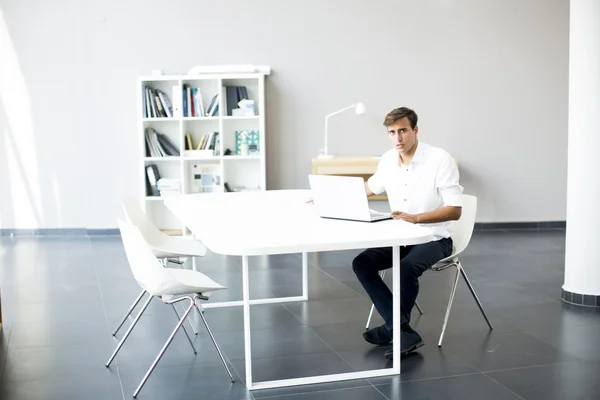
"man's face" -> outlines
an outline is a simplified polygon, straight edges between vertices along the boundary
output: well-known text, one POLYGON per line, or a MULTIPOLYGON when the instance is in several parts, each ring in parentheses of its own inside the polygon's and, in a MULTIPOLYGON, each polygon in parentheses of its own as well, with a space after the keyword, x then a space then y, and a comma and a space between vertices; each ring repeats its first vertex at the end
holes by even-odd
POLYGON ((395 148, 399 154, 406 154, 411 152, 414 148, 417 142, 416 136, 418 132, 418 125, 413 130, 411 127, 410 122, 407 117, 404 117, 387 127, 388 134, 395 148))

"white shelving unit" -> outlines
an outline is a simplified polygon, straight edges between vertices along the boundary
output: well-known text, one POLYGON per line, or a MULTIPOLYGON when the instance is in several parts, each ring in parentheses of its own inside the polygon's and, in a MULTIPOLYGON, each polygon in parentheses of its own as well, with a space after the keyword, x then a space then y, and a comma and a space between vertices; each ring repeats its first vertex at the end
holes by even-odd
POLYGON ((265 77, 267 73, 256 73, 234 73, 187 75, 148 76, 139 78, 138 85, 140 156, 140 184, 139 191, 143 209, 159 228, 171 234, 188 234, 187 230, 165 206, 163 202, 164 197, 152 195, 148 190, 146 167, 152 164, 156 165, 161 178, 179 179, 180 193, 225 192, 225 182, 233 190, 266 190, 266 180, 265 77), (218 113, 213 116, 184 116, 183 107, 183 90, 185 84, 197 89, 201 96, 204 110, 206 112, 213 96, 219 93, 219 104, 218 113), (226 86, 236 86, 245 87, 250 100, 254 100, 255 115, 243 116, 227 115, 226 86), (166 136, 179 152, 179 156, 169 156, 161 157, 151 156, 147 146, 145 133, 147 128, 152 128, 157 132, 166 136), (147 106, 146 87, 161 91, 167 95, 172 105, 172 117, 147 117, 147 106), (258 149, 246 155, 236 154, 236 131, 258 131, 258 149), (211 132, 219 132, 220 145, 218 149, 199 151, 186 149, 187 134, 191 135, 193 148, 196 148, 202 136, 211 132), (194 165, 211 168, 220 176, 216 184, 198 189, 194 165), (231 155, 223 155, 227 149, 231 150, 231 155), (172 98, 180 93, 180 99, 172 98))

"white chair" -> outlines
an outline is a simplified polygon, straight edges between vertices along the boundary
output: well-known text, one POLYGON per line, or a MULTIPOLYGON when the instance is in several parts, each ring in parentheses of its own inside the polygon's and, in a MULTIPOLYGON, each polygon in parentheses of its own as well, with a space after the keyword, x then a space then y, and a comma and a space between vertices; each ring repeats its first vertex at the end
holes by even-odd
MULTIPOLYGON (((156 257, 163 260, 163 265, 166 267, 168 262, 176 263, 182 265, 181 258, 194 257, 202 257, 207 253, 207 249, 205 245, 197 240, 190 240, 180 237, 172 236, 168 235, 161 231, 153 224, 140 207, 135 199, 131 197, 127 197, 123 199, 122 204, 126 219, 137 227, 141 232, 148 245, 156 257)), ((111 334, 115 336, 124 323, 139 303, 146 293, 143 289, 111 334)), ((194 324, 190 320, 190 325, 195 334, 197 334, 194 324)), ((173 305, 175 312, 177 311, 173 305)))
MULTIPOLYGON (((128 262, 136 281, 150 296, 144 305, 144 310, 153 298, 158 298, 166 304, 172 304, 183 301, 189 301, 189 305, 186 310, 135 391, 132 397, 136 397, 168 347, 193 308, 197 310, 232 382, 234 379, 201 311, 199 300, 207 300, 212 291, 226 289, 202 273, 193 270, 165 268, 148 246, 139 229, 134 224, 118 220, 121 234, 128 262)), ((137 316, 117 346, 106 365, 108 367, 115 357, 137 323, 143 310, 137 316)), ((193 343, 189 340, 195 353, 193 343)))
MULTIPOLYGON (((470 291, 478 306, 490 329, 494 330, 486 314, 478 297, 475 292, 459 259, 459 255, 467 248, 473 233, 477 210, 477 199, 475 196, 462 194, 462 213, 460 219, 454 222, 452 239, 453 239, 453 254, 441 260, 431 268, 432 271, 439 272, 451 267, 455 267, 457 271, 452 287, 443 325, 438 344, 441 347, 454 298, 460 276, 462 275, 470 291)), ((372 305, 367 322, 367 329, 368 329, 374 306, 372 305)), ((382 270, 380 276, 385 277, 385 270, 382 270)))

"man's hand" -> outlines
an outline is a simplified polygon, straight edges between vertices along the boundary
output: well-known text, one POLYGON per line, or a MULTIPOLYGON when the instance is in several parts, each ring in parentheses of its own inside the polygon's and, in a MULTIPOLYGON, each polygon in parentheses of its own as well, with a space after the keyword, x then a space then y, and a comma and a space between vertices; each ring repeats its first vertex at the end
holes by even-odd
POLYGON ((414 214, 410 214, 398 211, 393 211, 391 215, 393 219, 399 219, 415 224, 419 222, 419 220, 418 215, 414 214))

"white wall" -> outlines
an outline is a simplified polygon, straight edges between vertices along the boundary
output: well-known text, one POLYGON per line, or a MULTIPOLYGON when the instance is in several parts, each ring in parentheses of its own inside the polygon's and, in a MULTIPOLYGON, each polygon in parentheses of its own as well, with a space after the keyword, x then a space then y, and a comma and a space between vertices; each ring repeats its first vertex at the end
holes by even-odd
POLYGON ((0 184, 0 228, 64 227, 115 228, 121 194, 137 188, 136 77, 157 69, 178 74, 195 65, 255 63, 270 65, 274 72, 267 80, 268 188, 306 188, 311 158, 321 149, 324 115, 358 100, 365 102, 368 112, 362 116, 345 115, 331 121, 330 151, 338 155, 377 155, 389 148, 382 122, 384 115, 393 108, 405 105, 414 108, 420 116, 420 139, 448 149, 459 161, 465 191, 480 196, 479 221, 565 220, 569 4, 567 0, 431 0, 424 2, 389 0, 310 0, 299 2, 275 0, 234 1, 178 0, 66 0, 51 2, 40 0, 0 0, 0 184))

